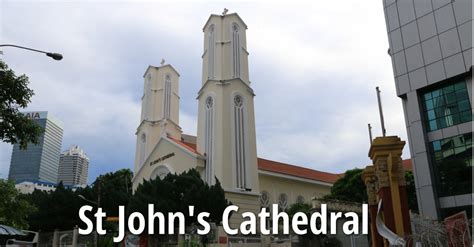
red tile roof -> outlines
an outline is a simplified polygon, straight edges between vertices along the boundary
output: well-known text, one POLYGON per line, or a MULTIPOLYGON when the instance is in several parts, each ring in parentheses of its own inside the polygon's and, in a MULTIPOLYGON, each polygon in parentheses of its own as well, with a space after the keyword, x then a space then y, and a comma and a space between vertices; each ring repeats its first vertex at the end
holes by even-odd
POLYGON ((406 160, 402 160, 402 164, 405 170, 408 171, 412 171, 412 160, 410 159, 404 159, 406 160))
POLYGON ((302 167, 292 165, 270 160, 265 159, 261 158, 258 158, 258 168, 261 170, 273 172, 292 176, 314 180, 320 181, 328 183, 333 183, 338 180, 341 176, 341 174, 336 174, 324 172, 302 167))
POLYGON ((196 148, 196 144, 189 143, 181 141, 170 136, 168 136, 169 139, 175 142, 179 145, 183 147, 189 151, 190 151, 195 154, 200 155, 197 151, 196 148))
MULTIPOLYGON (((288 164, 261 158, 258 158, 258 169, 282 174, 314 180, 330 183, 334 183, 340 178, 345 175, 344 173, 340 174, 329 173, 311 169, 288 164)), ((190 151, 194 153, 199 155, 196 149, 196 144, 182 141, 169 137, 169 138, 185 148, 190 151)), ((408 159, 401 161, 406 171, 412 171, 412 163, 411 159, 408 159)))

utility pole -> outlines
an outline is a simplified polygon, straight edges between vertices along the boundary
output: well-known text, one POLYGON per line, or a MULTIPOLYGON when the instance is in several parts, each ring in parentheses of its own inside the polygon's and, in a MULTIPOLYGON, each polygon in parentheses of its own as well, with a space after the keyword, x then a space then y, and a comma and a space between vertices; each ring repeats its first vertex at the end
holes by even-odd
MULTIPOLYGON (((384 121, 382 106, 380 94, 381 92, 378 86, 376 88, 378 103, 380 119, 381 123, 382 131, 383 138, 384 137, 386 136, 386 131, 384 121)), ((372 141, 372 138, 371 139, 372 141)))

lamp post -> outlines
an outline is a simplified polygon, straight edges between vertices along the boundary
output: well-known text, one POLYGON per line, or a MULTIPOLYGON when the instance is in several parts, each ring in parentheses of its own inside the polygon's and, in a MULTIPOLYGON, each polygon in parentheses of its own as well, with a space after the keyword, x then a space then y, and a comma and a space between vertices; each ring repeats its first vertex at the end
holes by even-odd
POLYGON ((58 53, 48 52, 39 50, 26 47, 10 44, 0 44, 0 47, 13 47, 21 49, 23 49, 40 53, 44 53, 45 54, 49 57, 53 58, 55 60, 60 60, 63 58, 62 54, 58 53))

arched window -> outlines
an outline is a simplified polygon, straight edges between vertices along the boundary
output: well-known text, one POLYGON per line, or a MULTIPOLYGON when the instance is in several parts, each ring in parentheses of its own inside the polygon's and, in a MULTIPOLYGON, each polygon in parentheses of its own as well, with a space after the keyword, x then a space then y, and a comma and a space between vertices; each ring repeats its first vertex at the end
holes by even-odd
POLYGON ((170 114, 171 96, 171 79, 170 75, 166 75, 165 77, 164 90, 164 97, 163 101, 164 109, 164 117, 165 119, 169 119, 170 118, 170 114))
POLYGON ((279 208, 282 212, 283 211, 287 208, 288 204, 288 196, 286 194, 282 193, 283 194, 280 194, 278 202, 279 208))
POLYGON ((232 23, 232 44, 233 52, 232 56, 233 60, 233 70, 234 76, 235 78, 240 77, 240 51, 241 49, 240 44, 240 40, 239 27, 236 23, 232 23))
POLYGON ((140 141, 139 145, 140 149, 139 158, 139 162, 140 166, 142 166, 144 161, 145 161, 146 149, 146 134, 144 133, 142 133, 140 137, 140 141))
POLYGON ((148 74, 145 80, 144 91, 144 95, 142 103, 142 119, 144 120, 148 120, 147 117, 151 108, 150 105, 150 100, 151 82, 151 74, 148 74))
POLYGON ((215 34, 214 25, 211 25, 209 28, 208 41, 208 78, 214 78, 214 67, 215 47, 215 34))
MULTIPOLYGON (((261 208, 266 208, 267 210, 267 212, 271 212, 272 208, 271 209, 270 194, 266 191, 262 191, 261 193, 260 200, 261 208)), ((267 226, 271 226, 272 218, 273 217, 268 217, 266 220, 266 222, 267 226)))
POLYGON ((163 179, 170 173, 169 169, 165 166, 164 165, 160 165, 153 171, 150 177, 150 180, 152 180, 158 177, 161 179, 163 179))
POLYGON ((214 115, 214 99, 210 96, 205 99, 205 151, 206 159, 205 178, 208 184, 214 184, 213 158, 213 149, 214 115))
POLYGON ((296 203, 302 204, 305 203, 305 198, 303 196, 299 195, 298 197, 297 195, 296 203))
POLYGON ((266 191, 262 191, 261 193, 260 200, 261 208, 268 208, 270 205, 270 197, 268 192, 266 191))
POLYGON ((247 176, 246 157, 245 142, 246 144, 245 135, 244 104, 242 96, 238 95, 233 97, 234 111, 234 124, 233 122, 234 136, 235 156, 237 188, 243 189, 247 189, 247 176))

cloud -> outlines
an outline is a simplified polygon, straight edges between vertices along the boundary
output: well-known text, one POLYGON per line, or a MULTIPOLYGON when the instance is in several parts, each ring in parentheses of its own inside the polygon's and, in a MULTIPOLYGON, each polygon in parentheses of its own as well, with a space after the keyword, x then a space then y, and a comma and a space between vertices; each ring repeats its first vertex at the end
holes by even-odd
MULTIPOLYGON (((126 1, 76 2, 58 2, 2 1, 0 24, 0 43, 14 43, 64 53, 64 59, 58 63, 42 55, 19 50, 5 49, 3 59, 18 73, 27 74, 36 93, 29 110, 48 110, 65 122, 63 150, 72 144, 79 144, 91 158, 89 183, 99 174, 123 168, 132 168, 135 152, 135 132, 138 125, 144 72, 149 64, 158 64, 162 57, 180 71, 180 122, 185 133, 196 134, 197 102, 195 98, 201 85, 202 28, 210 13, 220 13, 224 4, 211 2, 199 4, 184 1, 172 4, 152 1, 130 2, 126 1)), ((388 132, 406 138, 401 101, 396 97, 390 58, 387 54, 388 43, 381 3, 350 1, 342 3, 338 1, 282 3, 257 3, 243 1, 225 4, 232 12, 236 11, 248 25, 247 36, 251 82, 256 94, 255 103, 258 151, 259 156, 337 173, 356 166, 362 167, 370 162, 367 157, 368 145, 367 123, 373 123, 374 133, 379 129, 375 90, 376 85, 381 86, 388 132)), ((6 144, 0 144, 0 177, 7 177, 11 148, 6 144)), ((403 157, 409 157, 407 146, 403 157)))

